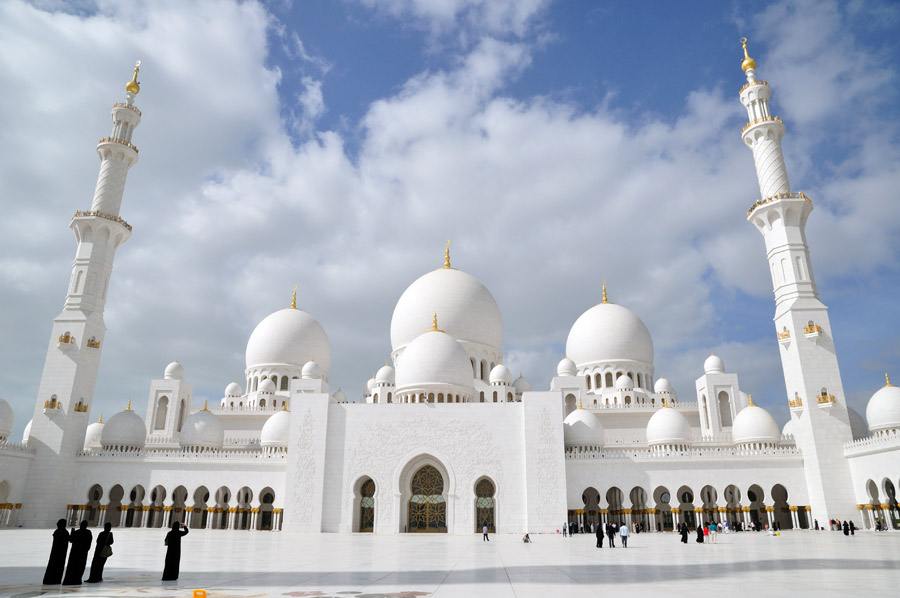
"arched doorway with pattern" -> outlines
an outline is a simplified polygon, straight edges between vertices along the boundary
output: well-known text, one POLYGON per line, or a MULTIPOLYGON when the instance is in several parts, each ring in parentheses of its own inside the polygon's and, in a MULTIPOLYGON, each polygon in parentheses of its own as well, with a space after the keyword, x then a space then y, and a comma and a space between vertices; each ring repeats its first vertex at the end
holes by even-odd
POLYGON ((454 492, 448 470, 439 459, 427 454, 423 454, 408 461, 400 473, 398 483, 401 496, 399 525, 401 532, 412 533, 446 533, 453 525, 452 505, 447 503, 454 492))
POLYGON ((487 526, 489 533, 496 533, 496 502, 495 498, 496 488, 495 484, 488 477, 483 477, 475 483, 475 533, 482 533, 484 526, 487 526))
POLYGON ((368 476, 362 476, 354 485, 354 511, 353 532, 373 533, 375 521, 375 508, 376 504, 375 497, 377 486, 373 479, 368 476))

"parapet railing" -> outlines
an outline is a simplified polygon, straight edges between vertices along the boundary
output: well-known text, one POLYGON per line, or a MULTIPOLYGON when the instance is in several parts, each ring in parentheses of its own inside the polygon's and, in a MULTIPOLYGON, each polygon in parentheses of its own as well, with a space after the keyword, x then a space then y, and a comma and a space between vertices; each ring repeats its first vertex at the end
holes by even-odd
POLYGON ((649 447, 615 448, 592 446, 570 446, 565 449, 565 455, 567 460, 615 460, 652 461, 671 458, 704 459, 759 457, 798 457, 802 454, 795 445, 775 444, 753 444, 755 445, 715 446, 707 446, 703 447, 682 445, 666 447, 649 447))
POLYGON ((888 449, 900 448, 900 431, 896 430, 885 430, 876 432, 868 436, 845 443, 844 448, 844 452, 845 456, 853 456, 888 449))

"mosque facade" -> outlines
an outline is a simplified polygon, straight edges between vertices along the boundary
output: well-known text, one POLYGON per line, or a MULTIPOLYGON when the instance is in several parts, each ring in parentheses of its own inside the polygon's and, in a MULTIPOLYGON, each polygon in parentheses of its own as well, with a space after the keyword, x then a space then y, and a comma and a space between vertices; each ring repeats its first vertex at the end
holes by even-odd
POLYGON ((791 190, 781 147, 784 125, 770 110, 771 86, 761 79, 743 41, 745 83, 738 92, 749 118, 740 135, 754 157, 760 192, 745 217, 763 236, 775 297, 773 344, 782 359, 789 421, 783 428, 740 387, 739 376, 713 354, 706 359, 693 391, 682 397, 655 369, 652 335, 636 313, 606 297, 573 322, 555 376, 537 389, 504 365, 502 316, 486 285, 452 264, 448 247, 442 266, 419 277, 400 296, 391 319, 391 359, 368 381, 363 397, 352 400, 329 386, 331 355, 327 331, 295 301, 261 321, 248 338, 244 379, 227 384, 218 404, 196 404, 185 368, 174 361, 150 384, 143 417, 131 404, 105 421, 89 422, 98 367, 107 338, 102 314, 115 254, 133 230, 119 214, 127 175, 140 155, 131 138, 142 117, 137 105, 139 64, 127 85, 125 100, 112 106, 113 133, 99 140, 100 171, 90 210, 76 211, 70 225, 78 243, 64 307, 54 320, 35 406, 21 442, 9 438, 14 416, 8 403, 0 400, 0 526, 48 527, 58 518, 124 527, 162 527, 179 520, 194 528, 351 533, 476 533, 485 525, 500 533, 554 533, 567 523, 587 524, 614 521, 660 531, 711 520, 809 528, 833 518, 851 519, 864 528, 900 529, 896 488, 900 481, 900 389, 887 382, 871 396, 864 418, 847 407, 828 311, 817 291, 804 227, 814 204, 804 193, 791 190))

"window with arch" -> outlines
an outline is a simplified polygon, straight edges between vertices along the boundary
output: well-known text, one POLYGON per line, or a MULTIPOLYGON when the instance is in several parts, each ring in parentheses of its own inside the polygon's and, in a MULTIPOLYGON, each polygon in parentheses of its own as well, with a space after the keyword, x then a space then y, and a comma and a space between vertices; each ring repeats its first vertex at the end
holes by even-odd
POLYGON ((156 413, 154 419, 154 430, 165 430, 169 400, 168 396, 163 396, 158 399, 157 404, 156 413))
POLYGON ((725 391, 720 391, 717 398, 719 410, 720 424, 723 427, 728 427, 732 426, 732 411, 728 393, 725 391))
POLYGON ((496 532, 495 513, 495 485, 487 478, 483 478, 477 482, 475 489, 476 498, 475 503, 475 533, 481 533, 486 525, 489 533, 496 532))
POLYGON ((612 387, 614 383, 613 380, 613 375, 610 371, 605 374, 605 386, 608 387, 612 387))
POLYGON ((286 375, 281 378, 280 390, 284 391, 288 391, 289 379, 286 375))

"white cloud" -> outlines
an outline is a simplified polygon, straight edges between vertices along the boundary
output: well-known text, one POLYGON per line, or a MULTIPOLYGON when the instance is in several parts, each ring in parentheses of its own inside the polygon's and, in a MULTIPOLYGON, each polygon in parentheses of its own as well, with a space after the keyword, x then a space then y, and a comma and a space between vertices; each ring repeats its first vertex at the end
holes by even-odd
MULTIPOLYGON (((49 321, 62 302, 72 243, 63 227, 70 210, 88 205, 97 166, 89 146, 108 129, 106 106, 117 97, 109 82, 125 81, 132 58, 143 57, 142 124, 134 136, 143 153, 128 183, 123 212, 136 231, 117 259, 106 318, 110 328, 98 392, 99 408, 108 413, 127 398, 142 399, 148 383, 172 358, 182 361, 199 394, 214 399, 229 380, 242 378, 244 343, 255 322, 287 303, 290 287, 300 282, 300 304, 322 321, 334 348, 332 380, 353 395, 389 353, 388 323, 396 298, 415 277, 438 265, 444 239, 453 239, 455 264, 484 280, 503 309, 508 359, 540 388, 553 373, 572 321, 599 298, 600 280, 608 281, 612 300, 631 306, 650 326, 657 350, 657 374, 671 378, 682 396, 689 396, 708 347, 715 347, 741 375, 745 388, 778 396, 777 353, 767 322, 759 322, 760 337, 735 342, 713 298, 716 287, 770 297, 762 240, 742 216, 756 189, 752 160, 734 128, 743 116, 736 94, 698 85, 674 119, 628 118, 601 105, 588 110, 545 98, 514 99, 503 94, 504 86, 531 63, 529 41, 491 34, 500 24, 482 28, 452 69, 419 73, 392 95, 373 102, 359 123, 360 144, 351 158, 339 132, 314 130, 325 104, 319 78, 310 76, 298 101, 310 135, 294 146, 278 111, 278 71, 267 67, 267 31, 280 27, 258 6, 156 4, 127 9, 111 5, 94 18, 45 13, 25 4, 0 5, 0 68, 0 117, 0 143, 18 150, 0 164, 7 218, 0 223, 0 302, 0 322, 10 341, 0 351, 7 368, 2 379, 20 417, 33 402, 49 321)), ((882 189, 900 182, 891 127, 871 116, 863 128, 853 166, 813 178, 811 165, 799 168, 795 181, 812 180, 825 200, 814 216, 810 236, 820 283, 854 268, 894 267, 898 217, 882 189), (836 210, 838 196, 853 199, 836 210), (862 237, 884 242, 851 244, 862 237)), ((863 75, 855 93, 794 126, 790 119, 800 108, 787 103, 789 160, 794 164, 806 134, 888 79, 863 75)), ((451 24, 492 9, 488 3, 397 3, 395 13, 451 24)), ((796 98, 795 81, 777 74, 779 56, 792 57, 785 35, 772 38, 758 59, 778 98, 796 98)), ((538 9, 492 18, 514 32, 529 23, 538 9)), ((876 59, 846 41, 850 63, 885 70, 876 59)), ((842 68, 825 79, 852 76, 842 68)), ((782 19, 801 19, 789 10, 782 19)))

